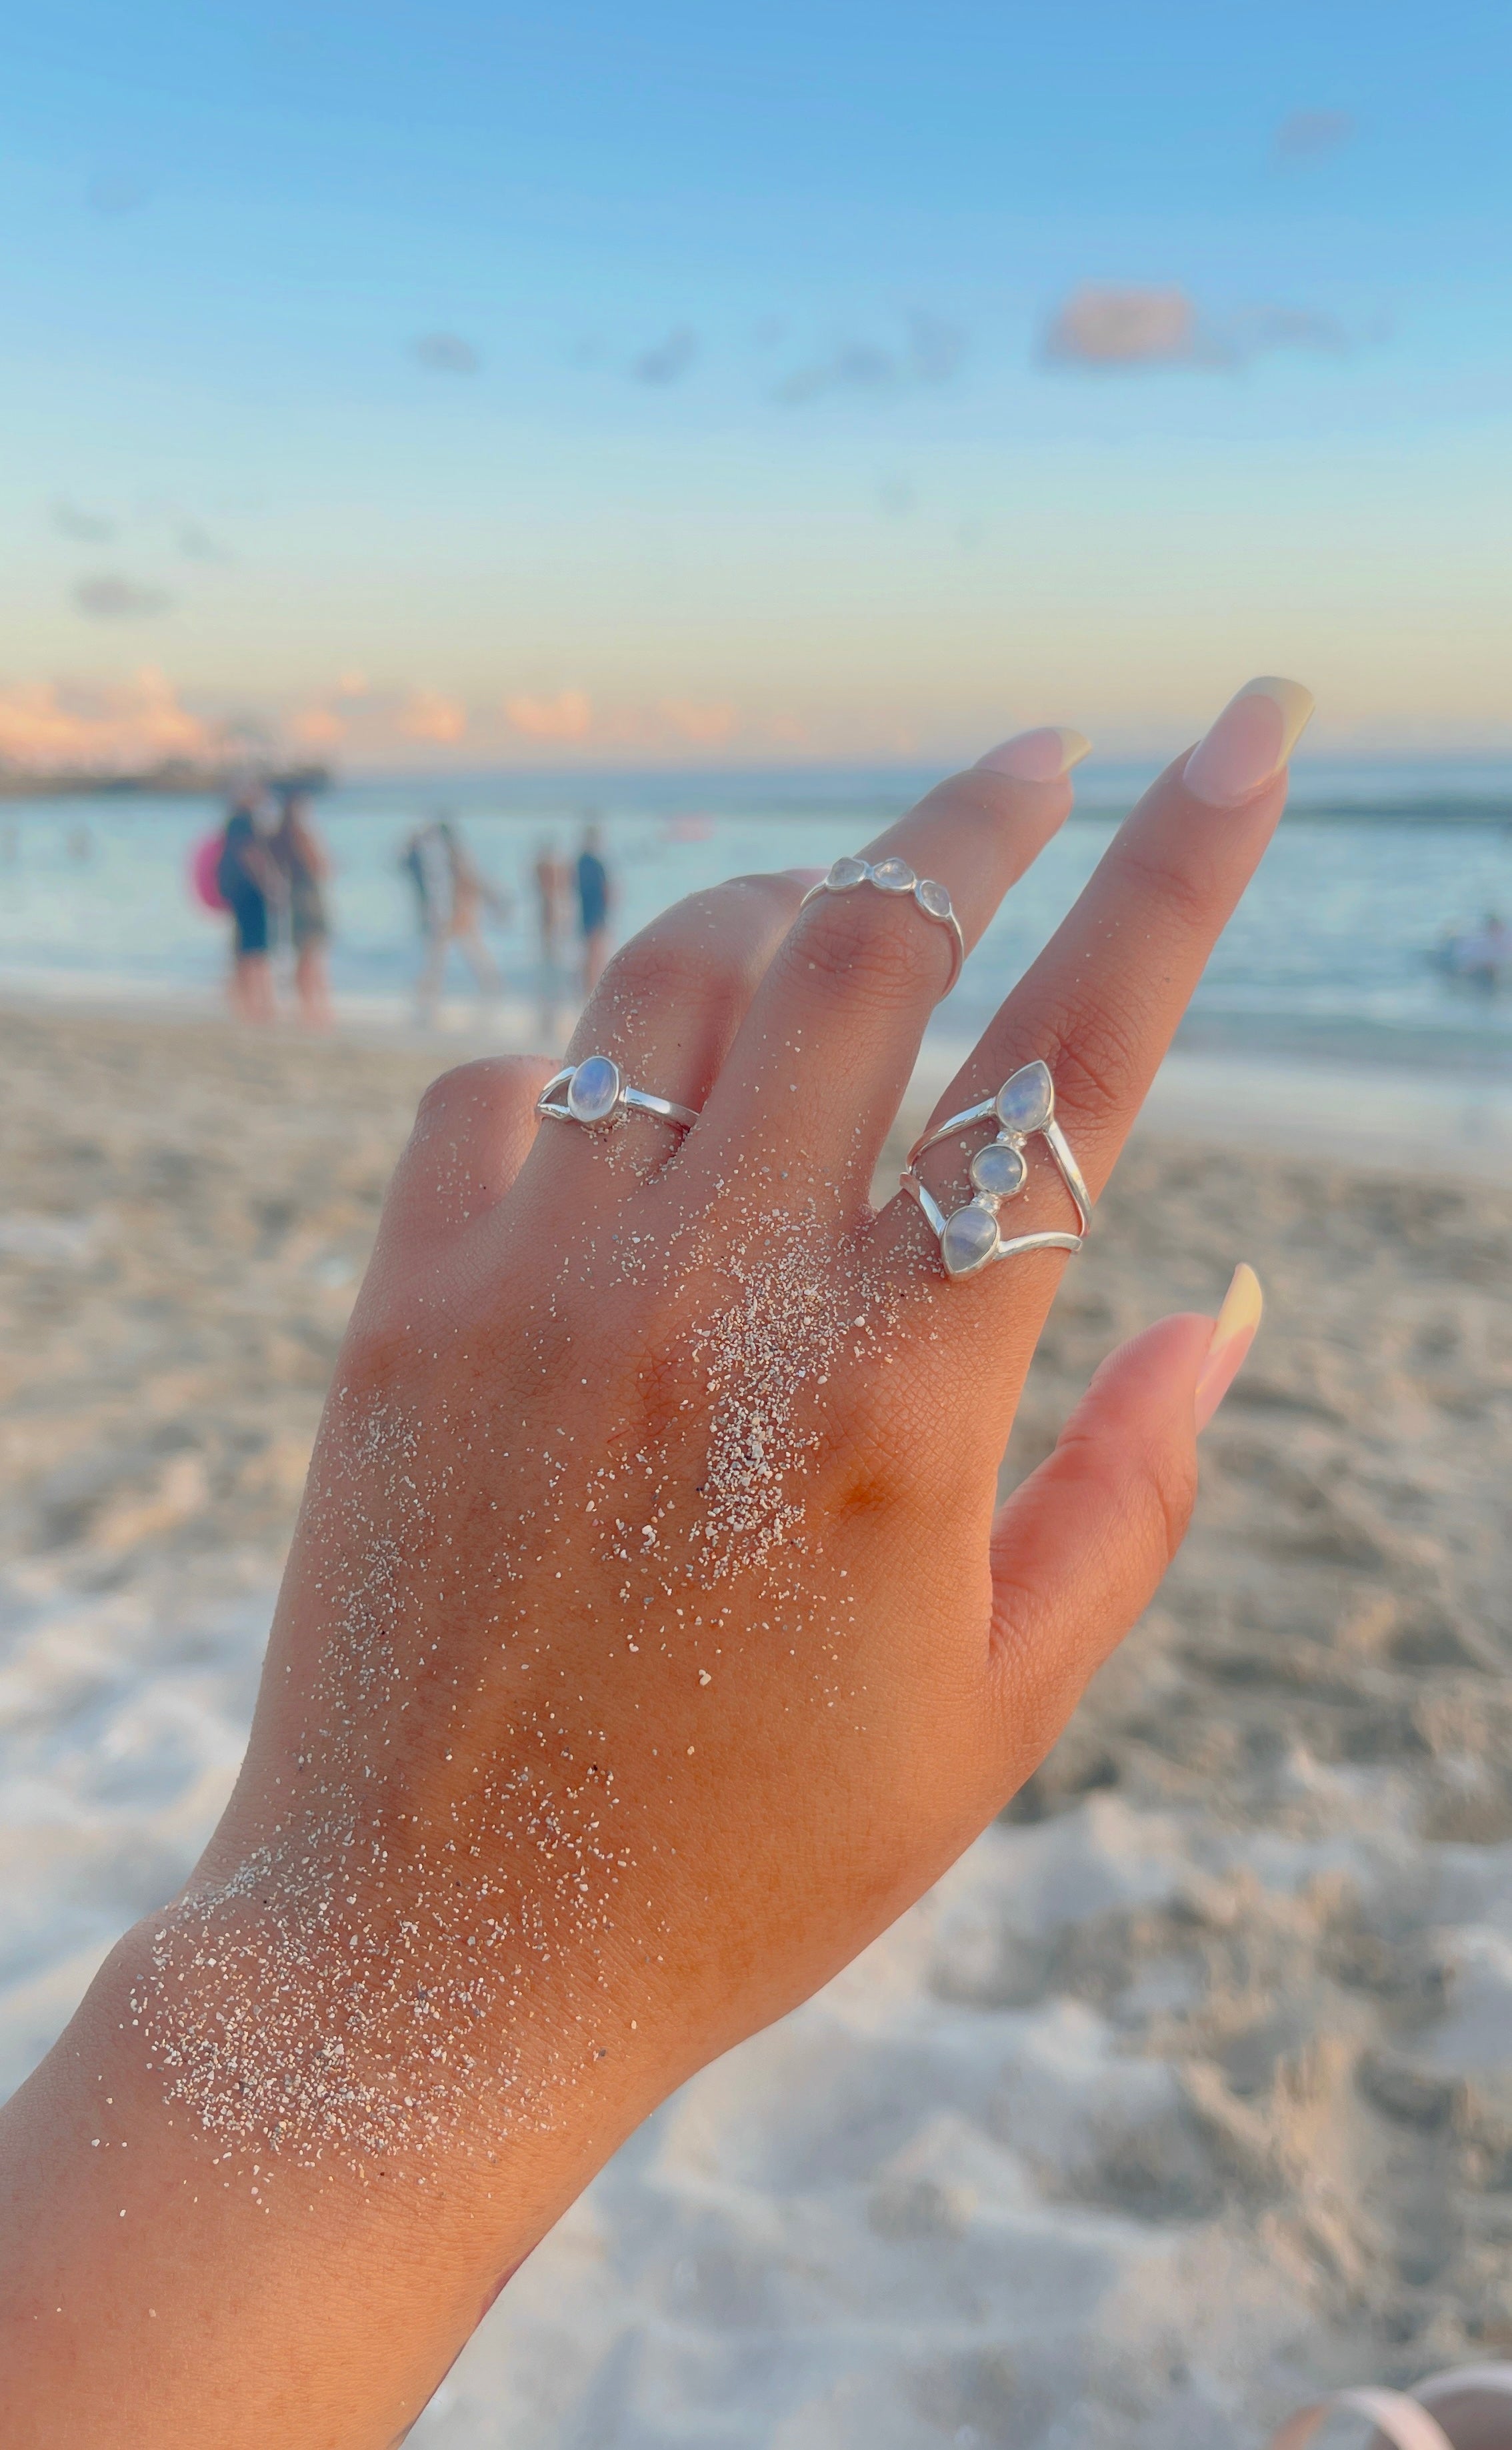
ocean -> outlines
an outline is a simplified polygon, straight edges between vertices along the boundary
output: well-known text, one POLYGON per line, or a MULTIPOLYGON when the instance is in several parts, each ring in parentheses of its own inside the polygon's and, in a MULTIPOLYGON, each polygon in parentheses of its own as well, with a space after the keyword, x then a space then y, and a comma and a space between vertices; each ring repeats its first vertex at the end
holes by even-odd
MULTIPOLYGON (((1183 1035, 1188 1051, 1405 1063, 1416 1068, 1512 1069, 1512 998, 1456 981, 1434 957, 1445 937, 1496 909, 1512 915, 1512 764, 1436 761, 1299 765, 1290 807, 1274 847, 1209 965, 1183 1035)), ((822 865, 863 841, 930 783, 928 774, 829 770, 817 773, 453 777, 346 782, 320 797, 316 813, 335 864, 332 981, 342 1018, 377 1026, 407 1021, 418 954, 412 892, 397 863, 407 831, 424 814, 445 808, 459 822, 479 865, 514 905, 492 938, 518 1017, 567 982, 543 980, 533 939, 531 868, 543 840, 571 852, 586 811, 600 819, 618 892, 615 933, 629 935, 679 895, 743 869, 822 865)), ((0 807, 0 985, 65 1000, 204 999, 217 994, 225 969, 224 925, 195 904, 186 880, 190 853, 220 818, 210 800, 135 796, 9 802, 0 807)), ((1078 813, 1006 903, 933 1027, 955 1042, 974 1035, 1071 903, 1149 772, 1094 762, 1078 777, 1078 813)), ((451 980, 453 1025, 466 1011, 460 969, 451 980)))

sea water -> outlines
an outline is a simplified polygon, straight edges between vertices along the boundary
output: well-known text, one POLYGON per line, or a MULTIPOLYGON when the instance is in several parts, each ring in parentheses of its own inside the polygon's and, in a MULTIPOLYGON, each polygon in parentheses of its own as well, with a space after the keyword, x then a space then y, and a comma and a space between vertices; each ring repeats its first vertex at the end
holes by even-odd
MULTIPOLYGON (((1290 807, 1272 850, 1209 963, 1187 1027, 1188 1046, 1482 1067, 1512 1064, 1512 992, 1491 993, 1452 978, 1438 958, 1444 938, 1496 909, 1512 918, 1512 763, 1299 766, 1290 807)), ((449 813, 507 910, 487 931, 512 996, 530 1008, 571 982, 543 977, 535 938, 533 867, 542 845, 574 855, 585 818, 597 819, 617 893, 612 930, 623 939, 681 895, 744 870, 823 865, 860 846, 928 785, 929 776, 859 771, 751 775, 463 776, 344 783, 319 798, 315 818, 332 857, 332 982, 344 1018, 380 1024, 408 1017, 420 953, 414 892, 398 863, 407 835, 426 814, 449 813)), ((210 800, 136 796, 0 803, 0 984, 64 997, 207 997, 218 992, 226 968, 226 923, 200 906, 187 881, 190 858, 222 813, 210 800)), ((935 1025, 954 1041, 974 1035, 1075 898, 1149 775, 1134 768, 1092 764, 1078 778, 1078 813, 1007 900, 935 1025)), ((454 955, 453 998, 469 983, 454 955)))

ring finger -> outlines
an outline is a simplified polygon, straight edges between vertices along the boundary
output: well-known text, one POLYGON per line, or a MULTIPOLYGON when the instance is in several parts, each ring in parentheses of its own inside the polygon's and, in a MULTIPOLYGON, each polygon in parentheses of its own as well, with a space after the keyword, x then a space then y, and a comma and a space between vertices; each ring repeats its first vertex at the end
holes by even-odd
MULTIPOLYGON (((807 881, 803 875, 770 874, 737 878, 676 903, 619 950, 605 969, 575 1027, 566 1060, 570 1068, 602 1057, 616 1067, 622 1083, 696 1113, 703 1106, 771 957, 792 923, 807 881)), ((684 1135, 676 1122, 643 1111, 629 1114, 612 1145, 640 1178, 656 1172, 677 1149, 684 1135)), ((540 1134, 528 1169, 533 1174, 591 1170, 602 1153, 593 1131, 563 1129, 549 1120, 540 1134)))

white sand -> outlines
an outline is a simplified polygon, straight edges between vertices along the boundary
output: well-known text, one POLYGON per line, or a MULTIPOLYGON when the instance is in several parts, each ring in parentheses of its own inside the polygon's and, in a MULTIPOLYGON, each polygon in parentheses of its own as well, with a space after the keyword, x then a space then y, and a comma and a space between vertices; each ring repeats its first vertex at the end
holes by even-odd
MULTIPOLYGON (((513 2283, 413 2437, 425 2444, 627 2450, 681 2442, 802 2450, 996 2444, 1036 2450, 1241 2450, 1321 2381, 1398 2378, 1512 2344, 1512 1565, 1505 1494, 1512 1453, 1512 1195, 1486 1183, 1391 1180, 1147 1138, 1134 1153, 1057 1305, 1009 1466, 1029 1467, 1103 1349, 1166 1307, 1216 1301, 1234 1256, 1259 1265, 1272 1300, 1265 1342, 1211 1437, 1199 1526, 1161 1597, 1019 1804, 922 1904, 815 2002, 699 2077, 634 2140, 513 2283)), ((429 1061, 418 1052, 248 1044, 155 1022, 10 1016, 0 1053, 8 1167, 0 1232, 6 1458, 0 1596, 0 2086, 15 2081, 56 2032, 112 1936, 183 1876, 231 1781, 307 1445, 386 1169, 429 1061)))

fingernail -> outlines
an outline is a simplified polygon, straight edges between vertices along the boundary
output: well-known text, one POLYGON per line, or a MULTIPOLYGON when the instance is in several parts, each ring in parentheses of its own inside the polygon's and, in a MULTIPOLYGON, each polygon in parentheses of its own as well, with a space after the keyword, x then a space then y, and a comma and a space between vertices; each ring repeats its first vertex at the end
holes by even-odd
POLYGON ((1301 683, 1269 675, 1251 680, 1234 696, 1187 759, 1183 779, 1187 792, 1211 807, 1223 807, 1241 804, 1285 767, 1314 709, 1314 697, 1301 683))
POLYGON ((1043 783, 1058 779, 1081 762, 1091 752, 1092 743, 1082 733, 1069 728, 1044 726, 1020 733, 996 747, 978 761, 979 768, 1027 782, 1043 783))
POLYGON ((1195 1421, 1199 1435, 1211 1421, 1237 1375, 1250 1349, 1263 1315, 1263 1292, 1257 1276, 1249 1265, 1241 1262, 1235 1269, 1216 1322, 1195 1390, 1195 1421))

